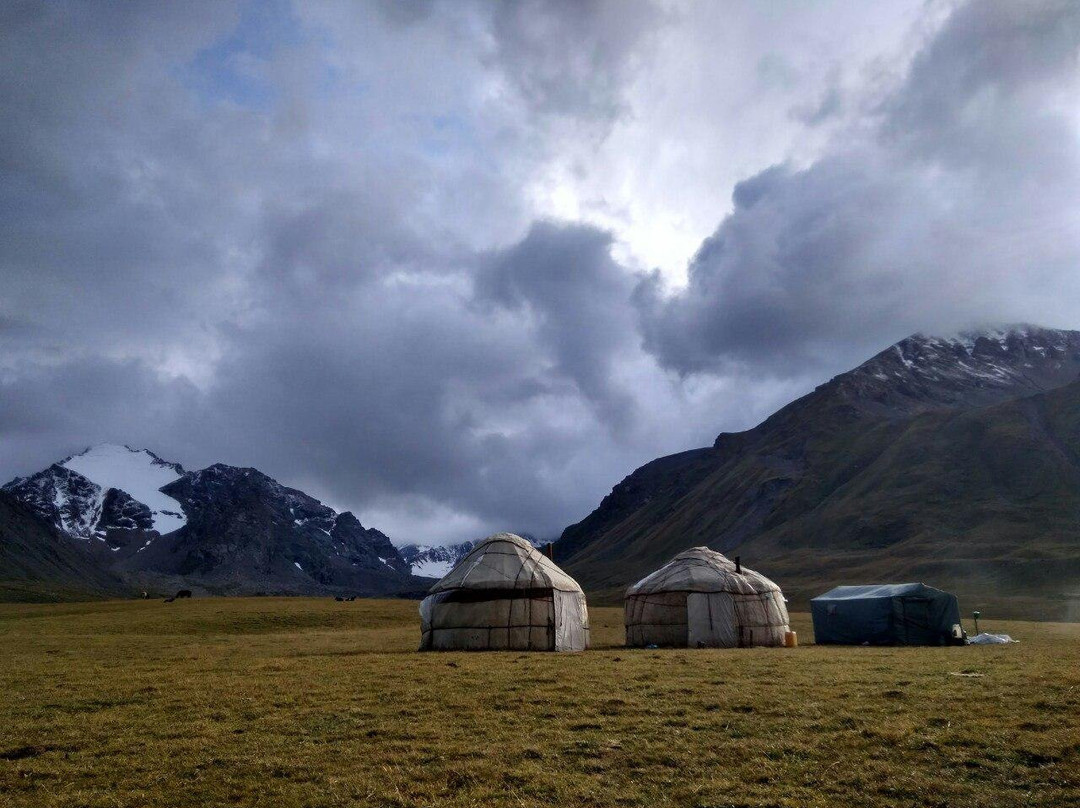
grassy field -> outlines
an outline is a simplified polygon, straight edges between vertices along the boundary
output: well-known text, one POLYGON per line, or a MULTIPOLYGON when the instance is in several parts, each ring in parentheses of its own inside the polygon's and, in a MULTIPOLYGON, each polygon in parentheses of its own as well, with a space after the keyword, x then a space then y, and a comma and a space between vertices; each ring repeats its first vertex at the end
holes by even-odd
MULTIPOLYGON (((7 806, 534 806, 1059 806, 1080 804, 1080 625, 989 623, 1023 641, 1013 646, 917 649, 826 648, 650 651, 622 649, 621 610, 592 609, 595 650, 582 654, 417 654, 418 626, 415 602, 264 599, 0 606, 0 804, 7 806)), ((795 616, 801 639, 811 638, 806 616, 795 616)))

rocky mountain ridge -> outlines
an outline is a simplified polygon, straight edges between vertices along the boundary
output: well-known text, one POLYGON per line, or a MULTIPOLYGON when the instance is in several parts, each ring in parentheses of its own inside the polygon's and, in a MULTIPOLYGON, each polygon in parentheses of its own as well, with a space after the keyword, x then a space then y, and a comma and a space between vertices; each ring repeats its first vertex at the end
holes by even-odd
POLYGON ((135 587, 167 590, 174 586, 192 586, 223 594, 279 593, 284 594, 388 594, 420 591, 423 587, 386 535, 365 527, 349 512, 339 513, 299 490, 288 488, 255 469, 216 464, 192 473, 145 450, 103 443, 57 463, 38 473, 11 481, 2 488, 60 535, 82 546, 99 570, 118 575, 135 587))
POLYGON ((184 525, 185 521, 180 504, 160 492, 160 488, 186 473, 179 464, 165 461, 150 451, 111 444, 100 444, 68 457, 31 476, 13 479, 2 488, 25 503, 55 528, 75 538, 104 540, 111 530, 153 530, 164 534, 184 525))
POLYGON ((905 416, 933 409, 984 406, 1024 395, 1030 395, 1054 389, 1080 378, 1080 332, 1044 328, 1023 324, 968 332, 942 337, 917 333, 898 342, 852 370, 839 375, 821 387, 870 412, 905 416))

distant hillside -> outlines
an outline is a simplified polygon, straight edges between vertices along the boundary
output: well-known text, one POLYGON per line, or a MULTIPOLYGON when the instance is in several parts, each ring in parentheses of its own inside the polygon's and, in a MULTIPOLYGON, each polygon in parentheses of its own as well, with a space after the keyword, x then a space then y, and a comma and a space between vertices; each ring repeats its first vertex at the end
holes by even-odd
POLYGON ((623 480, 590 516, 565 531, 560 543, 564 566, 589 589, 613 594, 687 547, 701 544, 735 555, 780 582, 796 607, 833 584, 916 579, 959 592, 966 608, 990 601, 1015 614, 1049 617, 1066 615, 1070 595, 1080 592, 1080 388, 1080 333, 1018 327, 951 338, 912 336, 789 405, 747 433, 721 434, 713 446, 653 461, 623 480))

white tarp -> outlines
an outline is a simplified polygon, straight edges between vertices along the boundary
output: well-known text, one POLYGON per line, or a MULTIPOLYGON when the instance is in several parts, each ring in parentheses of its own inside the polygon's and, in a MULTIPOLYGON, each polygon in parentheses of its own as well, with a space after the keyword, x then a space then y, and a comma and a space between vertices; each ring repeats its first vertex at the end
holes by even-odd
POLYGON ((995 634, 983 632, 973 637, 968 638, 967 643, 980 645, 983 644, 1005 644, 1019 642, 1012 639, 1009 635, 1003 634, 995 634))

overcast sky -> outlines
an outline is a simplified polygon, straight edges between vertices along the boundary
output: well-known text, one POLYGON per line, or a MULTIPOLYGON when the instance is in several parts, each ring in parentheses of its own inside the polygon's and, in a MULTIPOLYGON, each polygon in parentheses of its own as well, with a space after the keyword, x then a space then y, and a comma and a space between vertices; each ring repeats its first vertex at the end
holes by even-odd
POLYGON ((396 542, 442 543, 509 529, 550 536, 587 514, 622 476, 656 456, 710 443, 719 431, 749 428, 779 406, 913 331, 948 332, 981 323, 1023 321, 1080 328, 1080 3, 1071 2, 511 2, 229 3, 4 3, 0 9, 0 478, 29 473, 92 443, 110 441, 146 447, 195 469, 216 461, 258 468, 386 531, 396 542))

